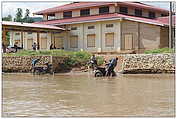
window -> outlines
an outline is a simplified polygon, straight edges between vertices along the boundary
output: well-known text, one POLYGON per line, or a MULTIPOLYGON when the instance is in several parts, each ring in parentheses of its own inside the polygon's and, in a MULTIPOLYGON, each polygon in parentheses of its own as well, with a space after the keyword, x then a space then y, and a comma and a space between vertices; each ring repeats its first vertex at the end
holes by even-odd
POLYGON ((48 16, 48 20, 52 20, 56 19, 55 15, 53 16, 48 16))
POLYGON ((70 48, 78 48, 78 36, 71 36, 70 39, 70 48))
POLYGON ((113 24, 106 24, 106 28, 113 27, 113 24))
POLYGON ((133 34, 129 33, 131 34, 127 33, 125 34, 124 35, 124 44, 125 50, 129 50, 133 49, 133 34))
POLYGON ((63 17, 66 18, 71 18, 72 16, 72 11, 67 11, 69 12, 63 12, 63 17))
POLYGON ((32 34, 32 32, 28 32, 28 34, 32 34))
POLYGON ((41 33, 40 36, 41 36, 39 40, 39 43, 40 49, 47 49, 47 42, 48 44, 47 39, 47 33, 41 33))
POLYGON ((88 29, 94 29, 96 27, 94 26, 88 26, 88 29))
POLYGON ((121 14, 128 14, 128 8, 126 7, 120 7, 120 9, 119 10, 121 14))
POLYGON ((71 30, 77 30, 77 27, 71 27, 71 30))
POLYGON ((105 36, 105 43, 106 47, 113 47, 114 45, 114 33, 106 33, 105 36))
POLYGON ((155 12, 149 12, 149 18, 153 18, 151 19, 155 18, 155 12))
POLYGON ((100 7, 99 10, 99 14, 109 13, 109 6, 103 6, 105 7, 100 7))
POLYGON ((47 39, 47 33, 41 33, 40 36, 42 39, 47 39))
POLYGON ((135 9, 135 16, 141 17, 142 15, 142 10, 140 9, 135 9))
POLYGON ((161 14, 161 17, 167 16, 169 15, 163 14, 161 14))
POLYGON ((20 35, 19 31, 18 33, 15 33, 15 35, 20 35))
POLYGON ((87 37, 87 47, 95 47, 95 36, 97 35, 93 34, 88 34, 87 37))
POLYGON ((56 48, 63 48, 64 46, 64 41, 63 43, 64 39, 63 41, 64 38, 61 36, 55 36, 55 43, 54 44, 56 48))
POLYGON ((90 14, 90 9, 83 9, 85 10, 80 10, 80 16, 89 16, 90 14))

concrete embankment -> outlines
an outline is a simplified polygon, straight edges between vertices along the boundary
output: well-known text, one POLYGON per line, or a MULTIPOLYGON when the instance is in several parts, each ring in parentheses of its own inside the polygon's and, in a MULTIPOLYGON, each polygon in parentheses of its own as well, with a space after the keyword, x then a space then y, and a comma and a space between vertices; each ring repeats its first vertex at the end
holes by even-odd
MULTIPOLYGON (((160 73, 175 72, 175 54, 128 54, 124 55, 102 55, 105 59, 107 61, 112 58, 114 57, 118 57, 119 59, 116 69, 117 72, 130 73, 160 73)), ((45 66, 43 65, 46 61, 47 62, 51 63, 53 67, 52 68, 54 72, 59 72, 65 69, 63 68, 65 67, 61 67, 62 64, 67 61, 67 57, 55 56, 3 56, 2 61, 2 71, 5 72, 30 72, 31 70, 31 63, 32 59, 36 58, 40 58, 40 60, 38 64, 38 66, 45 66)))

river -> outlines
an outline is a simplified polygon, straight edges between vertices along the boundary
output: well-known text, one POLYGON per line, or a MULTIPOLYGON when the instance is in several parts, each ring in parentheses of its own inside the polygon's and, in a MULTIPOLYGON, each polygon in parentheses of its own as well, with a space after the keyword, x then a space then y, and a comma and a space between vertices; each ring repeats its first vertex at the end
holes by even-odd
POLYGON ((116 77, 112 78, 95 78, 91 75, 87 73, 76 73, 65 74, 45 75, 35 75, 20 73, 14 74, 3 74, 2 77, 2 116, 5 117, 81 117, 79 116, 86 117, 130 117, 174 117, 175 115, 175 85, 174 74, 120 74, 116 77))

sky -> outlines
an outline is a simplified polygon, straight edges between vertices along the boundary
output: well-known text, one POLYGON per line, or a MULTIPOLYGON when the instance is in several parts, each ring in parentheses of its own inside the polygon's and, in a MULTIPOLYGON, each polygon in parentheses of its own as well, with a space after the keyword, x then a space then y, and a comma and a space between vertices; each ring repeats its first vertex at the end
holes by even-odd
MULTIPOLYGON (((23 10, 23 14, 25 13, 25 9, 29 9, 31 13, 30 16, 34 16, 33 15, 32 13, 42 10, 49 8, 55 7, 61 5, 66 4, 71 2, 40 2, 42 1, 38 2, 14 2, 16 1, 12 2, 4 2, 6 1, 2 2, 2 17, 8 16, 9 14, 13 16, 14 18, 16 13, 17 8, 22 8, 23 10)), ((148 1, 148 2, 143 1, 143 3, 150 4, 148 5, 153 5, 161 8, 168 9, 169 9, 169 2, 165 1, 161 2, 157 1, 159 2, 154 1, 152 2, 148 1)))

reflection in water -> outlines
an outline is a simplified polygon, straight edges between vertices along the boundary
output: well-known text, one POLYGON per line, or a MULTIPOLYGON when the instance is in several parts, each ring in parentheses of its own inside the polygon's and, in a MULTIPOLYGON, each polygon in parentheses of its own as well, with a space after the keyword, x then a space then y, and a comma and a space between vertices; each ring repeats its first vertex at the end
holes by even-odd
POLYGON ((48 75, 34 76, 30 74, 3 74, 3 117, 37 117, 41 116, 52 117, 75 116, 122 116, 151 116, 155 117, 164 116, 175 116, 175 109, 174 78, 174 74, 155 74, 151 75, 147 74, 139 74, 119 75, 115 78, 95 78, 87 74, 74 75, 48 75))

